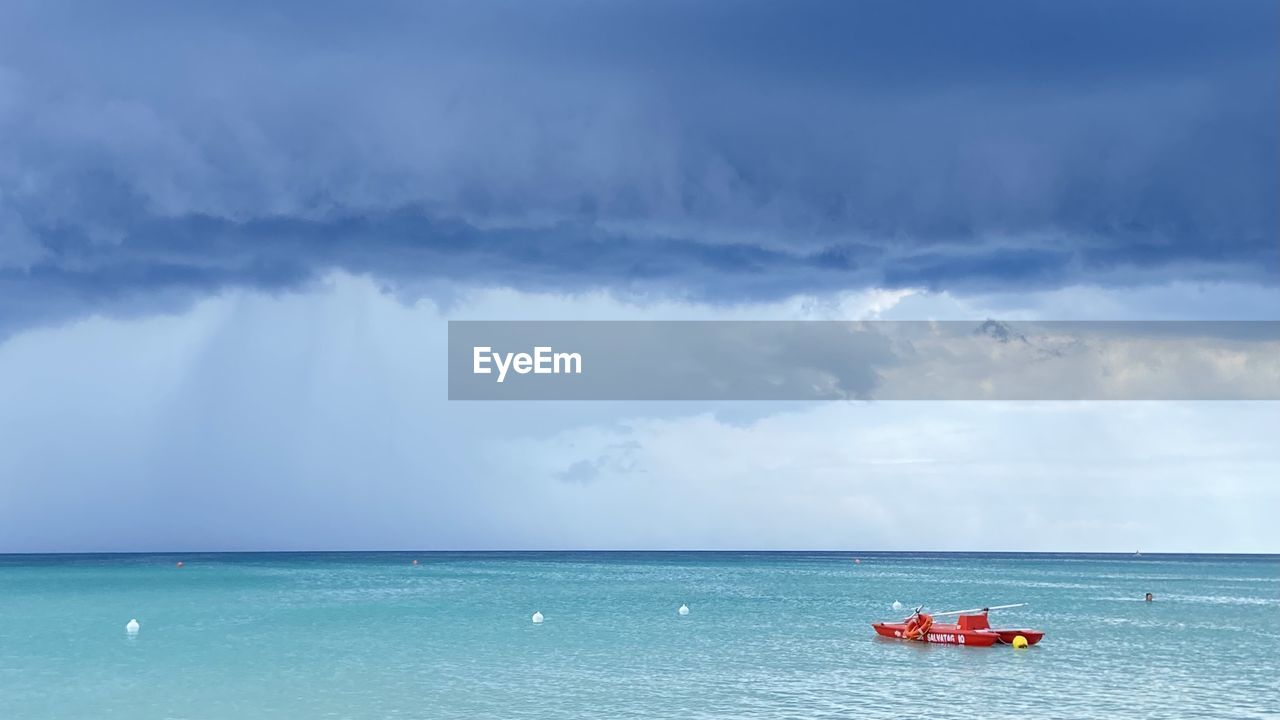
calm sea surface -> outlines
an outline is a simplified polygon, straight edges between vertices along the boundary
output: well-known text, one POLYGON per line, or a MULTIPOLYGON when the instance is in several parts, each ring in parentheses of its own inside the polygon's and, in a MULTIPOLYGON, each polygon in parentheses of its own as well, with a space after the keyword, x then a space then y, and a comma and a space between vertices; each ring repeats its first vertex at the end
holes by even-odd
POLYGON ((0 719, 51 718, 235 718, 773 718, 1026 717, 1099 718, 1280 717, 1280 556, 1146 556, 843 553, 400 553, 71 556, 0 556, 0 719), (1023 601, 1028 607, 992 614, 993 624, 1038 627, 1048 632, 1042 644, 1024 651, 910 644, 876 638, 868 623, 905 615, 890 608, 894 600, 942 611, 1023 601), (131 617, 142 625, 135 637, 124 630, 131 617), (529 621, 534 610, 546 616, 541 626, 529 621))

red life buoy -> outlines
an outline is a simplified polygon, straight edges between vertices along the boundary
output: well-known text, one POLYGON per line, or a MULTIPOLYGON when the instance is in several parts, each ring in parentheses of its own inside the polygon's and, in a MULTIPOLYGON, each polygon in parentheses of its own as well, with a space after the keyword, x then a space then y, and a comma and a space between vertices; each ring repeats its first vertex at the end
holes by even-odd
POLYGON ((909 619, 903 633, 903 638, 910 640, 923 640, 933 625, 933 618, 928 614, 922 613, 918 613, 909 619))

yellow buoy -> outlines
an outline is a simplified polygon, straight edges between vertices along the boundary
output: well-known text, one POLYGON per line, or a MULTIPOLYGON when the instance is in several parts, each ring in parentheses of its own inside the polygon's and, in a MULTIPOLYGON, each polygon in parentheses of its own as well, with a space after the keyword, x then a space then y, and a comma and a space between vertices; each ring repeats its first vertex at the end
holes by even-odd
POLYGON ((1024 649, 1028 647, 1028 642, 1026 638, 1022 635, 1018 635, 1013 639, 1012 646, 1016 649, 1024 649))

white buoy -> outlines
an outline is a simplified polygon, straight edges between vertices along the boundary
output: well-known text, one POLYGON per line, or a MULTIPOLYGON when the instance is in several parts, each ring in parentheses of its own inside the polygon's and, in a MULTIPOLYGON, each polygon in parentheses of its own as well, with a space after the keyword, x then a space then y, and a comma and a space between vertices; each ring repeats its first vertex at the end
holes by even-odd
POLYGON ((538 624, 543 623, 543 616, 540 612, 536 611, 531 617, 533 623, 538 624))
POLYGON ((131 619, 126 625, 126 632, 129 634, 135 634, 140 630, 140 625, 136 619, 131 619))
POLYGON ((686 604, 682 604, 677 611, 679 615, 689 615, 689 609, 686 604))
POLYGON ((903 606, 900 602, 895 600, 892 605, 893 610, 901 610, 903 606))

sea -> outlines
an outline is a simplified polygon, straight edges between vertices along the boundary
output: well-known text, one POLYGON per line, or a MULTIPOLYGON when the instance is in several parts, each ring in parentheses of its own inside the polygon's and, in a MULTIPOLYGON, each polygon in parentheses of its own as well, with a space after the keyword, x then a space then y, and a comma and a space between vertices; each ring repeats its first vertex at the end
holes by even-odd
POLYGON ((0 718, 12 720, 121 718, 131 720, 217 719, 566 718, 1280 718, 1280 556, 888 553, 855 552, 423 552, 0 556, 0 718), (902 619, 917 604, 934 612, 1026 602, 1025 606, 991 613, 992 625, 1042 629, 1044 641, 1025 650, 921 644, 878 638, 871 622, 902 619))

